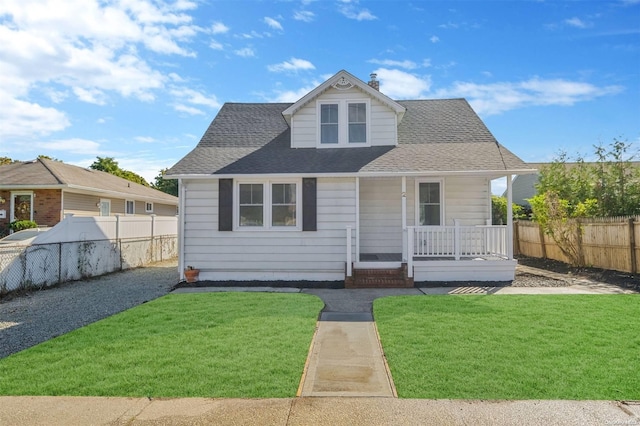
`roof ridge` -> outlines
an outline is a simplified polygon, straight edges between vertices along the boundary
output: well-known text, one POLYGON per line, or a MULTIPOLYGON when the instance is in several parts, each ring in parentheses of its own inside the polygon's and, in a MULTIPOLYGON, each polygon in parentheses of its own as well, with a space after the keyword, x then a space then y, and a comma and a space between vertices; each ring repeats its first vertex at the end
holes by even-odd
POLYGON ((45 167, 58 182, 60 184, 65 184, 65 183, 58 175, 58 174, 53 171, 51 167, 45 163, 44 159, 39 157, 39 158, 36 159, 45 167))

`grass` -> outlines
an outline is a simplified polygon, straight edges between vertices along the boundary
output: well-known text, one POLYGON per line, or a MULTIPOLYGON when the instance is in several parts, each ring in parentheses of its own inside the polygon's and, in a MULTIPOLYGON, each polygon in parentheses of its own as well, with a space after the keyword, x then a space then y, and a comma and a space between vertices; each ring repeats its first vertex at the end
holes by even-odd
POLYGON ((374 312, 382 343, 399 396, 404 398, 463 399, 511 399, 640 400, 640 295, 596 295, 528 296, 450 296, 394 297, 374 301, 374 312))
POLYGON ((314 331, 318 314, 324 305, 318 297, 300 294, 224 293, 169 295, 95 323, 0 360, 0 395, 148 396, 153 397, 245 397, 254 398, 295 396, 314 331))

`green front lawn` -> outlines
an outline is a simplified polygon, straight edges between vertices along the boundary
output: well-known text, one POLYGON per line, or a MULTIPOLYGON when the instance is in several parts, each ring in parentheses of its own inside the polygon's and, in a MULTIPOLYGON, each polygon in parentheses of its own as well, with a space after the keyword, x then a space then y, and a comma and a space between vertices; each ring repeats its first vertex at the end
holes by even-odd
POLYGON ((175 397, 292 397, 296 394, 314 331, 318 314, 324 305, 318 297, 301 294, 231 293, 202 293, 169 295, 108 318, 0 360, 0 395, 77 395, 175 397))
POLYGON ((399 396, 404 398, 511 399, 640 400, 640 295, 619 295, 495 296, 450 296, 394 297, 374 301, 374 314, 384 350, 399 396))

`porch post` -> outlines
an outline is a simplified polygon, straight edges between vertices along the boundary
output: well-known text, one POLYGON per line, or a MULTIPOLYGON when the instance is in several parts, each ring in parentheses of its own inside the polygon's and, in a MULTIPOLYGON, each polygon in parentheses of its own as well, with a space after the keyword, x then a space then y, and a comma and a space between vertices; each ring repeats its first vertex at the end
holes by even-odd
POLYGON ((506 239, 507 255, 509 260, 513 260, 513 227, 512 194, 512 175, 508 175, 506 180, 507 182, 507 226, 506 239))
POLYGON ((360 227, 360 181, 359 177, 356 177, 355 186, 355 190, 356 194, 355 195, 356 204, 355 209, 356 209, 355 232, 355 258, 356 262, 360 261, 360 237, 359 233, 360 227))
POLYGON ((402 176, 401 193, 401 200, 402 230, 402 257, 403 261, 407 261, 407 206, 406 183, 406 176, 402 176))
POLYGON ((414 246, 414 227, 407 227, 407 244, 406 248, 407 254, 407 274, 408 278, 413 278, 413 268, 414 246))
POLYGON ((347 244, 346 251, 346 276, 351 278, 352 274, 352 230, 351 226, 347 226, 346 229, 347 244))
POLYGON ((460 234, 460 224, 459 219, 454 219, 454 254, 455 260, 460 260, 461 247, 460 234))

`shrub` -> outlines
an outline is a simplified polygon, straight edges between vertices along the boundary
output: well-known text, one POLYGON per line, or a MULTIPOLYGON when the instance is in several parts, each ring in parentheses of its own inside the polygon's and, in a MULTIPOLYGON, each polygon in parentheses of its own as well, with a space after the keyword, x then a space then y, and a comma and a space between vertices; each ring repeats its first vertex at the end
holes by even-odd
POLYGON ((29 220, 18 220, 10 223, 9 226, 10 229, 15 232, 20 231, 25 229, 36 228, 38 227, 37 223, 33 221, 29 220))

